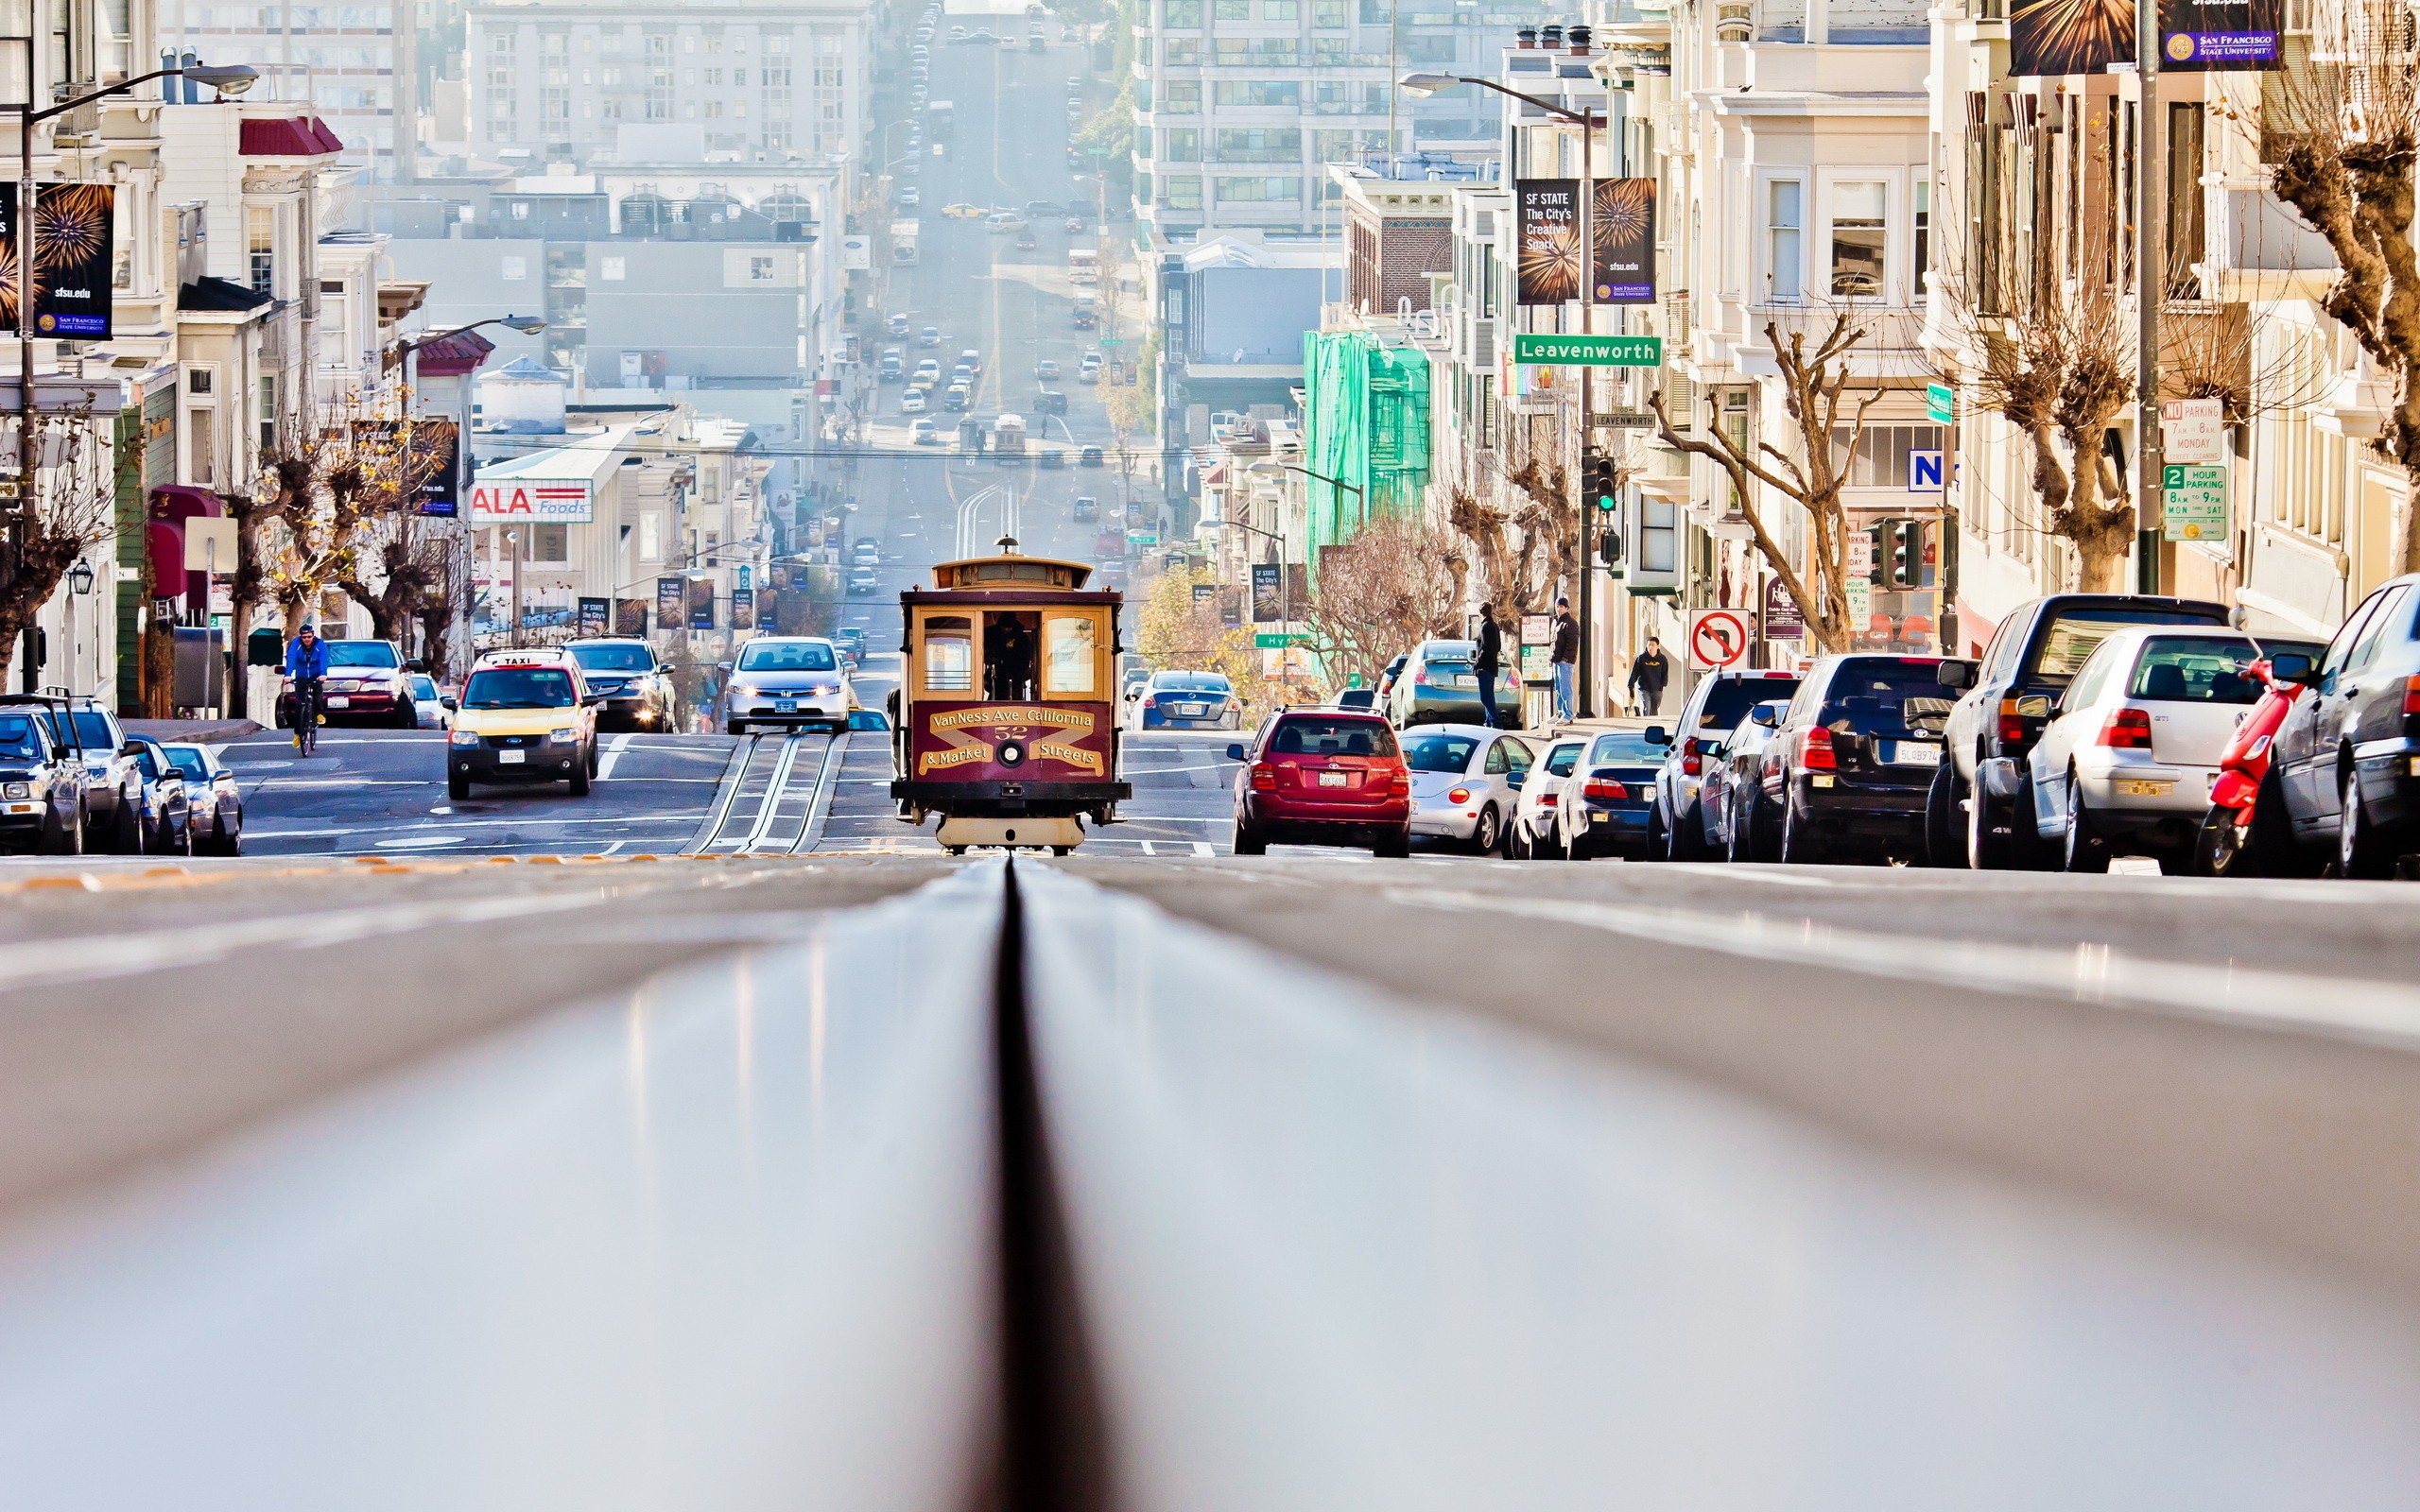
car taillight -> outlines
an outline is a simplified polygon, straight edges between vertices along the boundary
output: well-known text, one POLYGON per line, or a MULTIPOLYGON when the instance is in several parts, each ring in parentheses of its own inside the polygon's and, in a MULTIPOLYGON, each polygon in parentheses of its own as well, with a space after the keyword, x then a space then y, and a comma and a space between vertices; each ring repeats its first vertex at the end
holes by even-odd
POLYGON ((1143 708, 1156 708, 1156 696, 1147 695, 1140 700, 1143 708))
POLYGON ((1999 704, 1997 723, 1999 737, 2003 743, 2021 743, 2028 737, 2025 720, 2017 713, 2017 700, 2005 697, 1999 704))
POLYGON ((1801 752, 1801 765, 1807 770, 1833 771, 1839 769, 1831 730, 1826 727, 1817 724, 1808 730, 1803 739, 1801 752))
POLYGON ((1619 781, 1602 778, 1589 778, 1583 783, 1583 797, 1589 799, 1616 801, 1627 800, 1629 795, 1627 787, 1619 781))
POLYGON ((1251 785, 1255 790, 1266 791, 1274 790, 1278 785, 1274 767, 1265 763, 1254 765, 1251 772, 1251 785))
POLYGON ((1408 767, 1399 765, 1390 770, 1388 790, 1391 796, 1405 796, 1409 794, 1411 785, 1408 767))
POLYGON ((2420 676, 2414 676, 2407 679, 2402 707, 2403 713, 2407 716, 2420 716, 2420 676))
POLYGON ((1552 792, 1547 792, 1541 795, 1538 800, 1539 807, 1552 807, 1558 805, 1558 795, 1552 792))
POLYGON ((1469 801, 1472 796, 1471 790, 1464 786, 1458 786, 1448 792, 1446 796, 1449 802, 1460 804, 1469 801))
POLYGON ((1430 681, 1427 675, 1425 670, 1416 673, 1412 680, 1415 686, 1426 685, 1430 681))
POLYGON ((1681 768, 1684 775, 1698 776, 1702 774, 1703 765, 1699 742, 1696 737, 1687 737, 1682 744, 1682 756, 1681 768))
POLYGON ((2099 744, 2111 748, 2129 749, 2149 749, 2152 745, 2151 718, 2146 710, 2122 706, 2112 713, 2100 733, 2099 744))

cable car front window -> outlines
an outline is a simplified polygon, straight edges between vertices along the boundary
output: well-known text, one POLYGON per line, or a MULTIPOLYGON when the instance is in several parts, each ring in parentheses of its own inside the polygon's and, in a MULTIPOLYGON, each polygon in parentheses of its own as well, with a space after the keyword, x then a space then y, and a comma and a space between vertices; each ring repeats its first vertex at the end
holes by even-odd
POLYGON ((971 619, 960 616, 943 616, 925 621, 924 642, 924 681, 927 693, 971 693, 974 688, 974 657, 971 619))

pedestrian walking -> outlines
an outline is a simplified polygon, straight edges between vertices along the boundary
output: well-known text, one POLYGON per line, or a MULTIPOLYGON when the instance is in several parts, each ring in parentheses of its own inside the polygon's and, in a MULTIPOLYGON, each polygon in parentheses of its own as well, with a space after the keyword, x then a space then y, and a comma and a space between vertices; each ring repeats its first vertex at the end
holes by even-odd
POLYGON ((1498 729, 1495 689, 1500 667, 1501 634, 1494 615, 1492 603, 1481 605, 1475 667, 1485 726, 1498 729))
POLYGON ((1579 644, 1579 628, 1566 598, 1557 598, 1550 657, 1557 718, 1565 722, 1573 718, 1576 682, 1576 662, 1579 644))
POLYGON ((1659 714, 1661 698, 1669 679, 1669 662, 1662 649, 1659 637, 1650 635, 1644 649, 1633 662, 1627 685, 1637 713, 1641 714, 1659 714))

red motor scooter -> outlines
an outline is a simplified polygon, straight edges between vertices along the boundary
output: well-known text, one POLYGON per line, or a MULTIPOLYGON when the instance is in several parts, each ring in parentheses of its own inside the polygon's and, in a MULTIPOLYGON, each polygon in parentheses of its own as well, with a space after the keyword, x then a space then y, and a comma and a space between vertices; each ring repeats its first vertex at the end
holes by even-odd
POLYGON ((2251 707, 2220 758, 2219 772, 2211 789, 2211 806, 2199 830, 2195 850, 2195 873, 2205 876, 2295 876, 2316 871, 2303 862, 2277 784, 2270 780, 2273 743, 2307 685, 2300 679, 2311 671, 2312 659, 2296 651, 2253 661, 2244 673, 2260 679, 2268 690, 2251 707))

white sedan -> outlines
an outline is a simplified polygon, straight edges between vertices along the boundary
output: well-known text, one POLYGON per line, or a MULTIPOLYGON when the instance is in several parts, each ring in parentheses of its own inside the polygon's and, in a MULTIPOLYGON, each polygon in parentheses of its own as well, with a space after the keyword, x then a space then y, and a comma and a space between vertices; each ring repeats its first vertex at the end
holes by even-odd
POLYGON ((2029 757, 2036 834, 2057 850, 2069 871, 2103 871, 2116 854, 2150 854, 2169 872, 2188 867, 2198 827, 2206 813, 2221 754, 2262 686, 2246 669, 2266 649, 2320 653, 2312 642, 2262 641, 2223 627, 2137 627, 2110 634, 2077 672, 2029 757))
POLYGON ((1530 747, 1512 734, 1478 725, 1439 724, 1404 731, 1399 738, 1412 783, 1411 837, 1443 839, 1481 854, 1495 851, 1505 845, 1507 824, 1522 796, 1533 760, 1530 747))
POLYGON ((1527 779, 1521 783, 1506 843, 1512 859, 1559 859, 1564 854, 1555 820, 1563 781, 1569 776, 1587 742, 1583 738, 1557 739, 1539 755, 1527 779))

